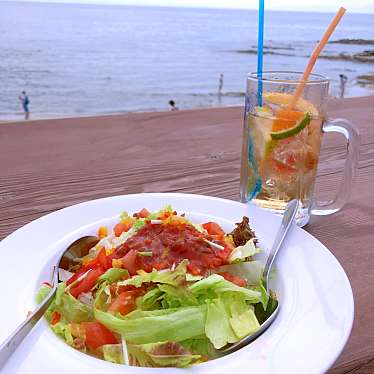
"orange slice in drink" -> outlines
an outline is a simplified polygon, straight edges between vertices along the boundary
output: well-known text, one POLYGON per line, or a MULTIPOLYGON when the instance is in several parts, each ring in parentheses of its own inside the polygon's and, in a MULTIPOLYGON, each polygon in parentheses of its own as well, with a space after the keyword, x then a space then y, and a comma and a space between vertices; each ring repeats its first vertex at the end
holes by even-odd
POLYGON ((276 117, 273 122, 272 129, 270 135, 273 140, 279 140, 287 138, 293 136, 297 134, 305 128, 311 122, 311 117, 309 113, 305 113, 289 110, 281 109, 277 111, 276 117))

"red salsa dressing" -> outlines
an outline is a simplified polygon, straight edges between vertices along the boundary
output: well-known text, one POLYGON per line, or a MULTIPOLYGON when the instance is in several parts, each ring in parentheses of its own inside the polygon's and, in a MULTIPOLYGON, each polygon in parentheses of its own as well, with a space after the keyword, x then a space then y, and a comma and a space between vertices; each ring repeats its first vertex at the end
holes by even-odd
POLYGON ((214 269, 219 267, 228 263, 228 259, 233 247, 225 241, 223 235, 207 235, 200 232, 190 224, 180 223, 171 225, 169 224, 152 224, 148 222, 133 236, 128 239, 125 243, 116 248, 111 257, 117 259, 122 258, 124 265, 132 274, 141 269, 150 272, 154 269, 159 270, 169 268, 176 266, 184 259, 188 259, 189 263, 188 268, 189 272, 195 275, 203 275, 210 269, 214 269), (223 249, 216 248, 203 240, 205 239, 215 243, 225 248, 223 249), (147 252, 143 256, 141 252, 147 252))

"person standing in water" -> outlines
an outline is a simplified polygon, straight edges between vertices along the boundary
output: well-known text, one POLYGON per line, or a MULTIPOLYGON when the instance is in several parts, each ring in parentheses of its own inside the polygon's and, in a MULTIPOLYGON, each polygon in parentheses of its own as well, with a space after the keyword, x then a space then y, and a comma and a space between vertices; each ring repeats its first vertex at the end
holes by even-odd
POLYGON ((218 92, 218 104, 221 105, 222 101, 222 95, 223 83, 224 75, 221 73, 219 77, 218 92))
POLYGON ((25 119, 28 119, 29 117, 29 107, 28 107, 30 102, 29 99, 28 94, 27 96, 26 91, 22 91, 21 95, 19 97, 20 102, 21 100, 21 104, 25 114, 25 119))
POLYGON ((175 105, 175 104, 174 100, 170 100, 169 103, 169 104, 171 107, 171 111, 176 111, 180 109, 175 105))
POLYGON ((341 74, 339 75, 340 79, 340 99, 344 98, 345 90, 345 86, 348 79, 344 74, 341 74))
POLYGON ((219 78, 218 93, 219 96, 222 95, 223 83, 224 75, 221 73, 219 78))

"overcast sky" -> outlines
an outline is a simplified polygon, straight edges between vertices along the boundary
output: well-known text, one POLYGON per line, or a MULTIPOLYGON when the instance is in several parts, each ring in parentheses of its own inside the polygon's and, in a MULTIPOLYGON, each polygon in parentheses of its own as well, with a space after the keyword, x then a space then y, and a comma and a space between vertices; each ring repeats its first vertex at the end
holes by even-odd
MULTIPOLYGON (((205 7, 226 8, 257 9, 258 5, 258 0, 46 0, 20 0, 23 1, 58 2, 80 3, 93 4, 113 4, 136 5, 151 5, 174 6, 205 7)), ((349 12, 374 13, 374 0, 291 0, 265 0, 265 9, 282 10, 315 11, 336 12, 340 6, 345 6, 349 12)))

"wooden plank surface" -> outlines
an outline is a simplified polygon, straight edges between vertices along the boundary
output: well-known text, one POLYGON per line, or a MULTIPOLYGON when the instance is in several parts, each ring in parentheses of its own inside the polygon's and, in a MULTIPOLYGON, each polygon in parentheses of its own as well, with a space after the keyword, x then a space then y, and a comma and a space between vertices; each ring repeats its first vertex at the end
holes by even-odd
MULTIPOLYGON (((0 124, 1 175, 0 186, 0 239, 25 224, 47 213, 82 201, 114 195, 144 192, 182 192, 203 194, 238 200, 240 154, 243 108, 229 108, 207 109, 173 112, 151 113, 74 119, 64 119, 0 124)), ((329 115, 333 117, 344 117, 355 123, 360 130, 362 140, 360 164, 351 199, 346 208, 332 217, 317 217, 306 228, 332 251, 344 267, 353 287, 356 316, 352 333, 347 346, 330 373, 374 373, 374 301, 373 294, 374 274, 374 257, 370 243, 374 242, 374 201, 373 197, 374 181, 374 96, 329 102, 329 115)), ((345 152, 344 141, 336 136, 326 135, 323 143, 316 188, 317 195, 326 198, 333 194, 340 180, 345 152)))

